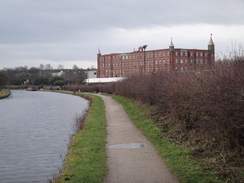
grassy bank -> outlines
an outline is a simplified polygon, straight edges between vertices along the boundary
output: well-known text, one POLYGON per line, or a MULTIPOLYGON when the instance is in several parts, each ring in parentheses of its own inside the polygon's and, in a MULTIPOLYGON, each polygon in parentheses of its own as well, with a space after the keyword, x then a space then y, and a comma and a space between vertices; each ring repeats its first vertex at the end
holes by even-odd
POLYGON ((11 93, 11 91, 6 89, 2 89, 1 91, 0 89, 0 99, 8 97, 11 93))
POLYGON ((88 113, 83 130, 74 135, 72 139, 68 149, 68 153, 64 161, 64 166, 60 176, 54 181, 57 183, 65 182, 66 183, 72 182, 73 183, 86 183, 90 182, 97 183, 103 182, 107 172, 106 163, 106 151, 105 147, 106 139, 106 124, 104 103, 100 97, 92 95, 85 95, 92 99, 91 107, 88 113))
POLYGON ((128 99, 118 96, 113 96, 113 98, 119 102, 124 108, 131 119, 150 141, 155 145, 157 149, 163 157, 167 164, 171 169, 177 176, 182 183, 189 183, 196 182, 200 183, 220 182, 211 172, 204 172, 201 168, 200 164, 196 161, 192 159, 190 151, 184 148, 179 147, 179 146, 172 143, 168 140, 164 139, 164 135, 154 122, 146 117, 145 113, 147 112, 148 108, 141 105, 128 99))

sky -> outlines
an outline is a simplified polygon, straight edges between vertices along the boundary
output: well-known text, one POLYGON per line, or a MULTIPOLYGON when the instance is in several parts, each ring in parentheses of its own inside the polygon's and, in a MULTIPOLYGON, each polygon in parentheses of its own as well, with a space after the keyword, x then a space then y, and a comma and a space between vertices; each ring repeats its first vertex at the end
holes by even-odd
POLYGON ((0 0, 0 69, 9 68, 13 68, 21 66, 34 67, 49 64, 56 69, 60 64, 66 68, 72 68, 74 64, 80 68, 86 69, 90 67, 97 67, 97 57, 98 49, 104 54, 130 52, 142 45, 148 45, 147 50, 162 49, 166 49, 169 45, 172 37, 175 48, 194 49, 207 49, 207 45, 212 33, 217 56, 228 55, 237 52, 243 55, 244 39, 244 0, 151 0, 149 1, 143 0, 39 0, 0 0))

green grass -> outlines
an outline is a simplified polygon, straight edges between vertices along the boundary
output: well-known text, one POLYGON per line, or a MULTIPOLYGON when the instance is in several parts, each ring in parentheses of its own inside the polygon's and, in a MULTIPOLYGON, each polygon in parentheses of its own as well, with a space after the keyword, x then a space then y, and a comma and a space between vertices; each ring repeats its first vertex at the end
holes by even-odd
POLYGON ((58 183, 62 182, 71 183, 98 183, 103 182, 105 177, 107 173, 106 160, 106 150, 105 146, 106 142, 106 126, 105 109, 104 104, 101 98, 97 96, 91 95, 85 95, 92 98, 92 104, 88 113, 85 123, 84 129, 74 135, 72 139, 68 149, 68 153, 64 161, 64 166, 63 170, 60 175, 55 182, 58 183))
POLYGON ((190 155, 190 151, 179 146, 169 141, 168 139, 164 138, 164 134, 161 131, 157 126, 153 120, 147 118, 145 114, 147 110, 147 107, 141 105, 128 99, 118 96, 111 96, 122 105, 129 116, 134 123, 155 146, 165 161, 168 166, 170 167, 171 171, 175 173, 181 183, 202 183, 221 182, 210 172, 204 172, 201 167, 199 162, 195 161, 190 155))
POLYGON ((10 95, 11 91, 7 89, 4 89, 0 90, 0 99, 3 98, 4 98, 10 95))

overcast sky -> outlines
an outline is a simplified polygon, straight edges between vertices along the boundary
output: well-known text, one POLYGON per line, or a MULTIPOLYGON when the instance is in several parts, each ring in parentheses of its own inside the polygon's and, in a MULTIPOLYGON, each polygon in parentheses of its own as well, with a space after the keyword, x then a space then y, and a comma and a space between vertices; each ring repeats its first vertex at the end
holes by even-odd
POLYGON ((211 32, 213 35, 213 39, 217 53, 228 53, 234 50, 243 50, 244 44, 244 0, 149 0, 62 0, 0 0, 0 69, 17 67, 19 66, 38 67, 42 64, 51 64, 55 69, 60 64, 67 68, 71 68, 74 64, 83 69, 93 66, 97 67, 96 62, 98 48, 100 48, 102 54, 126 52, 130 52, 141 45, 148 44, 147 50, 168 48, 172 36, 175 48, 188 48, 207 49, 211 32))

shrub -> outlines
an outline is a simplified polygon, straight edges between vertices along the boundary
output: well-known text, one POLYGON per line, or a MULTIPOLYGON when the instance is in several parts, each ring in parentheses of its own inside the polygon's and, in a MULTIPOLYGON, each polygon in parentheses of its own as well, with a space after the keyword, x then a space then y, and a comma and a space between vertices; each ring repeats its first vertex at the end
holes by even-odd
POLYGON ((54 85, 58 86, 62 86, 66 83, 62 80, 56 80, 54 83, 54 85))
POLYGON ((193 149, 192 154, 196 157, 201 159, 207 171, 209 171, 209 167, 213 166, 215 171, 219 171, 217 174, 224 180, 228 177, 235 182, 238 176, 238 167, 243 167, 244 137, 243 133, 244 129, 244 107, 243 103, 244 99, 244 57, 237 57, 234 59, 218 62, 210 68, 193 72, 165 73, 146 75, 133 76, 120 82, 100 85, 65 85, 64 89, 73 91, 94 92, 103 92, 117 94, 146 104, 150 106, 150 112, 148 115, 154 119, 161 130, 167 133, 167 137, 176 142, 185 145, 193 145, 193 149), (213 160, 207 162, 208 158, 213 160))
POLYGON ((119 95, 139 101, 154 107, 151 110, 150 116, 153 117, 162 131, 167 132, 169 138, 176 142, 193 146, 193 155, 198 158, 202 158, 203 165, 208 172, 210 167, 224 180, 230 180, 237 183, 241 178, 241 168, 243 165, 244 141, 244 84, 244 58, 236 58, 236 60, 218 62, 212 68, 195 72, 169 73, 163 73, 155 75, 141 76, 135 76, 121 82, 103 88, 105 92, 113 93, 119 95), (207 158, 212 159, 210 162, 207 158))
POLYGON ((195 72, 163 73, 158 74, 133 76, 120 82, 100 85, 65 85, 64 89, 73 91, 92 92, 103 92, 116 94, 154 106, 151 115, 158 123, 164 131, 167 130, 170 132, 176 129, 180 130, 179 136, 188 140, 195 134, 202 135, 206 141, 223 141, 224 149, 235 150, 243 153, 244 139, 243 132, 244 107, 243 103, 244 99, 244 57, 236 57, 235 60, 228 60, 216 63, 213 67, 195 72))
POLYGON ((8 80, 5 74, 3 73, 5 72, 0 71, 0 89, 2 89, 8 82, 8 80))

